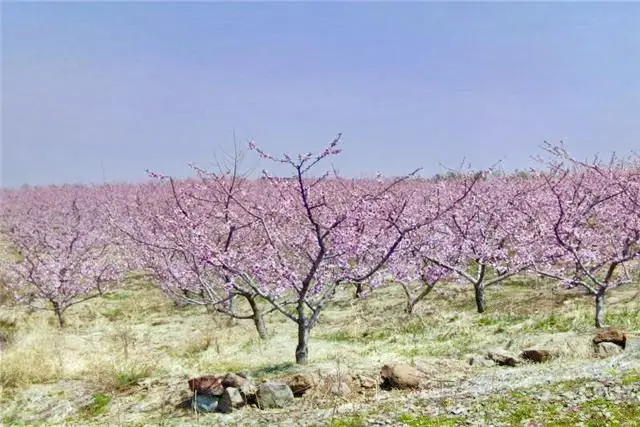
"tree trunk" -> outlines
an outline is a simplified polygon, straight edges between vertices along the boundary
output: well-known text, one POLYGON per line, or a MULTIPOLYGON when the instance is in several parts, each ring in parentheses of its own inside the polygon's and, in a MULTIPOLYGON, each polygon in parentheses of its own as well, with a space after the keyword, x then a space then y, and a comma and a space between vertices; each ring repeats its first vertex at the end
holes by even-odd
POLYGON ((599 328, 603 327, 605 323, 605 296, 606 288, 599 288, 595 296, 595 326, 599 328))
POLYGON ((426 281, 423 281, 424 288, 420 294, 416 297, 412 298, 408 287, 404 287, 405 293, 407 297, 407 305, 404 311, 408 314, 412 314, 414 309, 418 302, 422 301, 433 289, 435 286, 436 282, 430 283, 426 281))
POLYGON ((252 319, 260 338, 264 340, 268 339, 267 329, 263 314, 262 313, 254 296, 250 295, 244 295, 248 302, 251 308, 252 312, 252 319))
POLYGON ((409 315, 413 314, 413 310, 415 306, 416 301, 414 301, 408 300, 405 309, 405 313, 409 314, 409 315))
POLYGON ((52 303, 54 312, 57 319, 60 327, 63 328, 66 326, 66 322, 63 316, 63 314, 64 310, 61 308, 60 304, 56 301, 51 301, 52 303))
POLYGON ((307 363, 308 355, 308 344, 310 332, 309 328, 307 327, 307 323, 306 318, 302 317, 298 319, 298 342, 295 353, 296 361, 297 364, 304 365, 307 363))
POLYGON ((363 285, 361 282, 357 282, 355 285, 355 292, 354 297, 355 299, 359 299, 362 298, 364 292, 363 285))
POLYGON ((484 313, 486 310, 485 289, 483 281, 479 283, 475 283, 474 285, 475 297, 475 301, 478 313, 484 313))
MULTIPOLYGON (((237 308, 237 302, 236 297, 237 295, 232 292, 229 292, 229 310, 232 315, 229 319, 228 324, 228 326, 234 326, 238 324, 238 320, 232 316, 236 314, 237 308)), ((248 296, 247 299, 249 300, 248 296)), ((253 310, 253 305, 252 308, 253 310)))

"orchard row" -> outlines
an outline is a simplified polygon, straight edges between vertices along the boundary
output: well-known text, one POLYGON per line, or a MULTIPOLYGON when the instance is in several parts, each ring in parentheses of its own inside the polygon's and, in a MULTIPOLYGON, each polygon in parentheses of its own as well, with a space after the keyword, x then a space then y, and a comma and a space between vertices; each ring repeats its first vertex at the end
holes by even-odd
POLYGON ((263 317, 265 304, 298 325, 298 341, 295 354, 297 363, 306 363, 310 333, 339 287, 352 286, 357 297, 364 297, 383 282, 403 286, 408 313, 439 283, 472 285, 478 312, 486 311, 485 288, 519 274, 534 274, 550 278, 567 287, 581 287, 594 297, 596 327, 605 323, 605 296, 609 290, 633 282, 632 270, 640 257, 640 164, 637 159, 582 162, 570 156, 562 147, 547 145, 539 169, 517 174, 501 174, 490 171, 460 172, 444 178, 420 179, 415 172, 399 178, 347 179, 332 173, 318 174, 327 159, 340 153, 338 138, 319 154, 273 156, 250 144, 249 149, 263 158, 289 166, 292 173, 286 178, 267 175, 250 180, 242 172, 241 156, 235 155, 212 171, 193 166, 196 177, 180 181, 150 171, 151 180, 145 184, 71 185, 3 190, 0 222, 4 241, 14 256, 4 278, 5 287, 17 300, 39 308, 53 310, 63 327, 65 309, 116 286, 126 272, 139 269, 150 273, 154 281, 170 298, 191 304, 205 305, 229 316, 253 320, 260 337, 267 337, 263 317), (245 299, 250 312, 237 309, 236 300, 245 299))

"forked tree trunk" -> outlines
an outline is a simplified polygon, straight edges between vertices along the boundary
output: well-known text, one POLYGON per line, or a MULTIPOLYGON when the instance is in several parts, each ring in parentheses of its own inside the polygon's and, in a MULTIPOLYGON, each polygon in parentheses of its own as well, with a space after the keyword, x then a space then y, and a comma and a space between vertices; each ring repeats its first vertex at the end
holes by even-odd
POLYGON ((260 338, 266 340, 268 337, 267 329, 263 314, 254 296, 248 294, 243 296, 247 299, 252 311, 252 319, 260 338))
POLYGON ((407 297, 407 304, 405 308, 405 312, 411 315, 416 305, 426 297, 434 288, 436 283, 428 283, 423 286, 425 286, 421 293, 416 297, 412 299, 410 292, 408 288, 405 288, 405 293, 407 297))
POLYGON ((474 284, 475 300, 477 311, 479 313, 484 313, 486 310, 485 288, 483 282, 474 284))
POLYGON ((237 301, 236 297, 237 295, 231 292, 229 292, 229 310, 232 316, 230 317, 228 322, 228 326, 234 326, 238 324, 238 320, 234 317, 232 317, 236 314, 237 310, 237 301))
POLYGON ((409 314, 409 315, 413 314, 413 311, 417 301, 413 300, 408 300, 405 309, 405 313, 409 314))
POLYGON ((51 302, 53 306, 54 313, 58 321, 60 327, 63 328, 66 326, 66 320, 65 320, 63 315, 64 311, 60 305, 57 301, 51 301, 51 302))
POLYGON ((363 288, 363 284, 361 282, 357 282, 355 285, 355 291, 354 298, 357 299, 362 298, 364 290, 363 288))

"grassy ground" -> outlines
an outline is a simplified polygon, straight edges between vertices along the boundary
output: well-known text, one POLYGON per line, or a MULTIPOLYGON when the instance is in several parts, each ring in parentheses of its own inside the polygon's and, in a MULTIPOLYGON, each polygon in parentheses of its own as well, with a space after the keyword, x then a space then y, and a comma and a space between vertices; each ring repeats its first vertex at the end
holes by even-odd
MULTIPOLYGON (((558 379, 546 385, 529 384, 526 378, 535 378, 543 370, 553 377, 554 369, 565 372, 569 366, 580 366, 592 358, 592 300, 579 292, 555 291, 547 283, 513 281, 488 291, 489 311, 482 315, 474 313, 472 292, 466 287, 441 287, 420 304, 412 317, 403 313, 404 304, 401 289, 393 287, 381 289, 365 300, 353 300, 349 288, 329 307, 312 333, 309 365, 302 368, 293 364, 296 331, 293 324, 275 313, 267 317, 270 339, 266 342, 259 339, 250 321, 231 325, 228 319, 195 307, 179 308, 166 299, 157 289, 133 276, 122 289, 68 310, 68 328, 59 330, 51 313, 26 311, 5 301, 0 309, 0 328, 10 341, 0 356, 0 411, 3 425, 38 423, 61 425, 169 425, 212 424, 231 425, 251 420, 264 425, 277 424, 300 414, 323 412, 321 425, 348 426, 367 425, 393 409, 397 426, 468 425, 467 415, 451 415, 445 398, 432 399, 454 393, 456 387, 510 369, 519 375, 495 380, 514 384, 508 391, 497 393, 489 389, 468 401, 472 411, 498 414, 487 423, 517 425, 523 420, 534 419, 542 425, 573 425, 584 421, 575 413, 586 413, 597 422, 605 411, 624 421, 639 416, 636 402, 620 403, 603 398, 573 413, 562 407, 562 388, 581 378, 558 379), (231 416, 197 415, 175 407, 188 393, 186 379, 195 375, 243 371, 259 379, 282 378, 299 371, 335 378, 354 373, 376 376, 384 362, 410 362, 426 373, 432 386, 429 395, 377 391, 340 396, 318 394, 302 400, 290 411, 262 412, 247 408, 231 416), (495 347, 516 351, 534 346, 551 349, 558 357, 545 366, 476 368, 465 363, 470 354, 483 354, 495 347), (536 400, 531 394, 552 393, 549 400, 536 400)), ((636 298, 637 287, 614 291, 608 301, 608 323, 635 333, 640 332, 640 298, 636 298)), ((640 380, 640 371, 610 372, 615 381, 628 385, 640 380)))

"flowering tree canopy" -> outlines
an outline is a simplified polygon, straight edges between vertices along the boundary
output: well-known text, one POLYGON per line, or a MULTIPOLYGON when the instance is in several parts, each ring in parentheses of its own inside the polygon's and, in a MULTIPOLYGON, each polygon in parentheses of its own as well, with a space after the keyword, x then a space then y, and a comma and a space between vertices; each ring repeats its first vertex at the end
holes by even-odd
POLYGON ((640 211, 637 204, 640 173, 637 163, 631 163, 614 158, 607 163, 598 160, 588 163, 576 160, 561 146, 546 145, 550 158, 544 160, 549 170, 541 176, 545 184, 544 191, 540 192, 536 205, 539 225, 542 231, 538 246, 547 248, 547 255, 537 267, 539 274, 559 280, 569 287, 580 286, 595 297, 596 308, 595 323, 598 328, 604 324, 605 295, 607 290, 632 282, 627 269, 629 262, 640 257, 640 211))
POLYGON ((65 323, 63 314, 70 306, 100 294, 109 286, 118 281, 124 264, 110 233, 104 207, 104 195, 100 187, 90 187, 66 185, 59 187, 30 188, 3 192, 1 219, 2 231, 17 254, 18 260, 9 266, 8 284, 16 299, 27 303, 35 308, 53 310, 61 326, 65 323))

